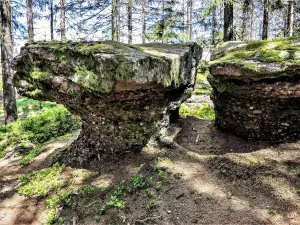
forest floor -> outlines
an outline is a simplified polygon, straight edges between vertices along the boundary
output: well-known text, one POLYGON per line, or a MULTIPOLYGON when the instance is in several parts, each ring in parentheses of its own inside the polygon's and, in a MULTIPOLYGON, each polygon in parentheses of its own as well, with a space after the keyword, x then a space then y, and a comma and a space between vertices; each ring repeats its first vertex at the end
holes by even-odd
MULTIPOLYGON (((68 146, 77 136, 53 140, 47 143, 47 150, 37 156, 34 162, 26 166, 20 166, 20 157, 0 159, 0 224, 6 225, 13 224, 42 224, 54 222, 61 224, 163 224, 187 225, 192 224, 300 224, 300 141, 273 146, 263 143, 251 143, 217 130, 213 124, 213 116, 209 110, 196 113, 198 117, 189 116, 179 119, 178 123, 172 125, 168 138, 172 140, 169 144, 162 146, 152 142, 139 153, 120 159, 117 163, 105 162, 96 170, 79 169, 66 167, 56 174, 51 173, 46 169, 51 168, 51 157, 62 148, 68 146), (21 186, 26 188, 25 193, 35 193, 46 190, 46 195, 38 197, 34 196, 28 197, 19 194, 21 186), (38 176, 32 175, 29 182, 25 184, 20 181, 20 174, 37 171, 38 176)), ((190 109, 205 108, 211 103, 205 90, 198 97, 193 96, 183 107, 180 114, 188 116, 190 109)))

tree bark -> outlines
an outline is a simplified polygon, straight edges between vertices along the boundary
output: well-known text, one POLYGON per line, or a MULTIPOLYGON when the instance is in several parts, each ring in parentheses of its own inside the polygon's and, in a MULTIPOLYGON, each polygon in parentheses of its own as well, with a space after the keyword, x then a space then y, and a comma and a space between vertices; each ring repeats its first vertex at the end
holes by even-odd
POLYGON ((54 19, 53 4, 53 0, 50 0, 50 32, 51 40, 54 40, 54 19))
POLYGON ((192 0, 188 0, 187 3, 187 16, 186 14, 187 18, 187 39, 190 40, 192 39, 192 12, 193 4, 192 0))
POLYGON ((143 45, 145 43, 146 35, 146 12, 147 4, 147 0, 142 0, 142 41, 143 45))
POLYGON ((13 72, 12 68, 13 52, 12 42, 11 23, 12 25, 11 16, 11 0, 1 0, 0 4, 1 26, 1 58, 2 72, 3 90, 4 108, 5 124, 15 121, 18 117, 17 114, 16 97, 15 90, 13 84, 13 72))
POLYGON ((66 40, 66 35, 65 20, 65 0, 60 0, 60 26, 61 40, 66 40))
POLYGON ((232 1, 224 0, 224 35, 223 39, 225 42, 228 41, 232 41, 233 39, 233 5, 232 1))
POLYGON ((269 16, 269 2, 268 0, 264 0, 264 6, 263 4, 264 9, 263 18, 263 27, 262 36, 262 40, 267 40, 268 38, 268 32, 269 16))
POLYGON ((253 40, 254 28, 254 24, 255 20, 254 11, 255 7, 254 2, 253 0, 250 2, 252 3, 251 6, 251 18, 250 33, 250 40, 253 40))
POLYGON ((286 24, 287 32, 286 32, 288 37, 292 37, 294 34, 295 15, 295 1, 293 0, 289 0, 291 1, 288 1, 287 23, 286 24))
POLYGON ((128 0, 128 4, 127 8, 128 14, 128 24, 127 22, 128 30, 128 44, 132 44, 132 34, 133 30, 132 21, 132 12, 133 4, 133 0, 128 0))
POLYGON ((246 37, 246 28, 247 20, 249 13, 249 4, 250 4, 249 0, 244 0, 243 8, 242 13, 242 18, 241 33, 241 40, 244 41, 246 37))
POLYGON ((119 20, 118 16, 119 12, 119 0, 112 0, 112 17, 111 21, 112 31, 112 40, 117 41, 119 40, 119 20))
POLYGON ((211 44, 213 45, 217 44, 215 42, 215 38, 217 30, 217 24, 216 11, 216 7, 214 4, 212 7, 212 25, 211 29, 212 27, 211 34, 211 44))
POLYGON ((33 20, 33 13, 32 0, 28 0, 26 1, 27 5, 27 22, 28 36, 28 40, 29 42, 33 42, 34 41, 34 37, 33 20))

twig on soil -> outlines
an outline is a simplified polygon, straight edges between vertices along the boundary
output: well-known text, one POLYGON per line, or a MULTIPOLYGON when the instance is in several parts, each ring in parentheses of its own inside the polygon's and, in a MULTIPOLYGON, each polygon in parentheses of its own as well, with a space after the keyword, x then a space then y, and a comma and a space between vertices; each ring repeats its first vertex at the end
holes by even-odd
POLYGON ((134 221, 137 223, 141 223, 142 224, 147 222, 148 221, 159 219, 163 218, 161 217, 163 216, 157 216, 153 217, 148 217, 144 219, 134 221))
POLYGON ((195 143, 198 143, 200 136, 198 133, 196 140, 195 139, 195 143))

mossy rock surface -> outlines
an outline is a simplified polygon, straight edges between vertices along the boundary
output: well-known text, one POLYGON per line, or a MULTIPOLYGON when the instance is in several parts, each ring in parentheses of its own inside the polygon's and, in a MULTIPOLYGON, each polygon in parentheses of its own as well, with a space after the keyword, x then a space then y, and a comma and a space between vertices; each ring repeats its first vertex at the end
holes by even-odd
POLYGON ((300 116, 299 112, 300 100, 300 40, 292 39, 278 39, 274 40, 250 42, 232 42, 228 43, 217 53, 214 56, 210 66, 210 74, 208 79, 213 88, 212 97, 215 107, 216 118, 215 122, 218 127, 226 131, 245 138, 253 140, 262 140, 274 143, 280 142, 291 141, 300 139, 300 116))
POLYGON ((210 65, 210 71, 212 76, 220 76, 220 79, 231 79, 249 81, 255 81, 263 79, 277 79, 281 77, 290 77, 295 75, 295 73, 300 73, 300 39, 276 39, 272 40, 243 42, 230 42, 226 43, 217 50, 215 52, 212 56, 212 61, 210 65))
POLYGON ((157 137, 164 134, 172 120, 178 117, 178 109, 181 103, 190 96, 194 86, 197 72, 197 66, 203 50, 195 43, 178 44, 174 45, 162 44, 150 44, 133 46, 111 41, 93 42, 56 42, 37 42, 23 47, 20 54, 16 60, 15 69, 15 83, 20 94, 35 99, 53 101, 65 105, 70 112, 80 116, 82 120, 82 130, 77 140, 72 145, 68 151, 63 151, 59 157, 60 161, 70 165, 87 167, 93 165, 97 165, 101 160, 110 159, 116 159, 121 155, 139 151, 145 146, 151 137, 157 137))

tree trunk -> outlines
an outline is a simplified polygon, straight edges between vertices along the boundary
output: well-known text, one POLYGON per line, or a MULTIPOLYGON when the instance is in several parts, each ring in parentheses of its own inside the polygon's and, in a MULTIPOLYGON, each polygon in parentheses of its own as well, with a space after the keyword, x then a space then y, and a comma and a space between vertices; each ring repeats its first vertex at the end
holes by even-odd
POLYGON ((132 29, 133 31, 132 22, 132 12, 133 4, 133 0, 128 0, 128 8, 127 6, 128 14, 128 25, 127 23, 128 29, 128 44, 132 44, 132 31, 133 33, 132 29))
POLYGON ((268 31, 269 15, 269 2, 268 0, 264 0, 264 7, 263 22, 262 40, 267 40, 268 38, 268 31))
POLYGON ((254 2, 253 0, 250 2, 252 2, 251 7, 251 18, 250 33, 250 40, 253 40, 254 28, 254 24, 255 20, 254 11, 255 7, 254 2))
POLYGON ((54 40, 54 19, 53 4, 53 0, 50 0, 50 28, 51 40, 54 40))
POLYGON ((289 0, 291 1, 288 1, 287 23, 286 24, 287 32, 286 32, 288 37, 292 37, 294 34, 295 15, 295 1, 293 0, 289 0))
POLYGON ((60 0, 60 26, 61 40, 66 40, 66 35, 65 20, 65 0, 60 0))
POLYGON ((244 0, 243 8, 242 13, 242 18, 241 33, 241 40, 244 41, 246 37, 246 28, 247 20, 249 13, 249 4, 250 4, 249 0, 244 0))
POLYGON ((119 11, 119 0, 112 0, 112 17, 111 21, 112 31, 112 40, 117 41, 118 41, 119 37, 119 24, 118 26, 119 21, 118 17, 119 11))
POLYGON ((18 118, 17 113, 16 99, 15 90, 13 84, 13 73, 12 66, 13 54, 12 39, 11 26, 12 22, 11 19, 11 0, 1 0, 0 4, 1 24, 1 60, 2 70, 3 90, 4 108, 5 124, 15 121, 18 118))
POLYGON ((214 4, 212 7, 212 25, 211 29, 212 27, 211 34, 211 44, 213 45, 217 44, 215 42, 215 38, 217 30, 217 24, 216 11, 216 7, 214 4))
POLYGON ((28 36, 28 40, 29 42, 33 42, 34 41, 34 37, 33 20, 33 15, 32 0, 28 0, 26 1, 27 5, 27 22, 28 36))
POLYGON ((233 39, 233 5, 232 1, 224 0, 224 35, 223 39, 225 42, 228 41, 232 41, 233 39))
POLYGON ((146 14, 147 0, 142 0, 142 41, 143 45, 145 43, 146 35, 146 14))
POLYGON ((192 0, 188 0, 187 3, 187 16, 186 14, 187 18, 187 39, 190 40, 192 39, 192 10, 193 4, 192 0))

